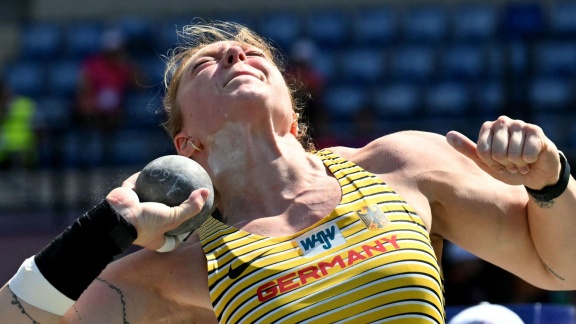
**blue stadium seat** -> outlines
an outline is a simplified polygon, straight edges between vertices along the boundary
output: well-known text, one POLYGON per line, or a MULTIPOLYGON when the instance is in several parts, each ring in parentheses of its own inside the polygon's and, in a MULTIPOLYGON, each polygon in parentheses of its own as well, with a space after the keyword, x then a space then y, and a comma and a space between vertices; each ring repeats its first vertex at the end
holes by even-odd
POLYGON ((573 86, 568 80, 562 78, 546 77, 536 77, 530 81, 528 89, 528 97, 531 108, 537 111, 567 111, 574 98, 573 91, 572 92, 573 86))
POLYGON ((367 47, 356 47, 350 50, 339 51, 339 75, 342 81, 354 83, 361 85, 370 85, 380 81, 384 71, 385 65, 385 60, 383 51, 379 48, 367 47))
POLYGON ((572 77, 576 75, 576 44, 571 41, 545 41, 536 45, 534 51, 535 69, 535 73, 548 75, 552 75, 572 77))
POLYGON ((44 127, 51 129, 64 129, 70 125, 72 118, 72 102, 69 98, 60 96, 49 95, 41 97, 37 101, 37 112, 39 115, 39 119, 44 127))
POLYGON ((404 19, 404 37, 406 41, 419 43, 424 42, 438 42, 444 40, 447 31, 448 23, 448 17, 445 8, 440 5, 432 5, 428 6, 417 6, 409 8, 405 18, 404 19))
POLYGON ((568 36, 576 34, 576 19, 573 18, 576 17, 576 2, 572 1, 554 1, 549 4, 549 18, 550 30, 557 35, 566 35, 568 36))
POLYGON ((72 97, 76 94, 76 90, 78 85, 78 80, 80 73, 80 64, 78 61, 70 60, 50 64, 47 68, 47 75, 46 77, 47 81, 46 86, 51 94, 61 96, 72 97))
POLYGON ((504 83, 499 79, 490 79, 485 81, 481 81, 475 84, 473 88, 473 98, 475 109, 471 114, 478 116, 484 116, 494 118, 496 118, 503 113, 506 102, 504 83))
POLYGON ((324 10, 320 11, 314 11, 305 16, 304 25, 305 36, 307 36, 324 48, 340 48, 347 44, 349 40, 349 33, 350 29, 348 24, 350 20, 344 12, 336 10, 324 10))
POLYGON ((91 131, 70 129, 64 134, 62 142, 63 143, 61 159, 65 167, 80 167, 101 166, 104 156, 103 144, 105 142, 101 133, 95 130, 91 131))
POLYGON ((503 23, 502 22, 504 34, 509 37, 531 37, 539 34, 545 29, 545 22, 544 11, 540 2, 510 2, 505 5, 503 23))
POLYGON ((153 42, 155 47, 159 53, 165 53, 169 49, 176 47, 180 41, 177 32, 181 31, 186 24, 188 20, 168 20, 170 21, 160 22, 155 26, 155 30, 153 38, 153 42))
POLYGON ((505 65, 508 59, 504 57, 507 52, 503 47, 503 45, 498 43, 489 43, 485 45, 486 57, 486 64, 485 73, 486 77, 493 78, 499 78, 505 75, 505 65))
POLYGON ((145 17, 137 16, 126 16, 116 21, 115 25, 125 38, 126 46, 133 56, 138 57, 150 53, 154 53, 155 50, 154 43, 149 41, 153 36, 154 21, 145 17))
POLYGON ((13 91, 19 94, 34 97, 38 97, 44 92, 45 84, 45 70, 40 61, 18 61, 8 65, 4 73, 4 78, 13 91))
POLYGON ((394 48, 391 54, 390 73, 391 77, 396 79, 413 80, 427 80, 433 75, 435 68, 436 52, 431 47, 414 45, 414 46, 408 45, 394 48))
POLYGON ((494 4, 459 4, 452 16, 452 22, 451 29, 453 38, 459 41, 488 41, 496 37, 498 30, 498 10, 494 4))
MULTIPOLYGON (((568 126, 568 130, 566 136, 566 144, 572 151, 576 150, 576 115, 572 114, 569 118, 564 118, 567 120, 568 126)), ((559 147, 559 149, 563 150, 564 148, 563 147, 559 147)))
POLYGON ((121 140, 116 140, 111 150, 110 162, 114 165, 139 165, 143 166, 152 160, 163 154, 171 144, 166 134, 162 134, 146 129, 142 130, 136 129, 125 129, 114 132, 114 137, 121 140))
POLYGON ((326 79, 338 81, 338 77, 337 73, 338 67, 336 56, 333 51, 328 51, 324 49, 320 49, 320 53, 316 54, 313 60, 313 65, 326 79))
POLYGON ((368 102, 367 92, 364 88, 347 84, 340 84, 338 85, 333 85, 328 87, 325 93, 324 101, 328 112, 333 121, 348 121, 360 111, 368 102))
POLYGON ((132 125, 145 127, 148 126, 156 127, 160 124, 162 115, 162 99, 159 93, 149 92, 133 92, 128 95, 125 102, 124 114, 123 121, 125 125, 132 125))
POLYGON ((118 20, 115 24, 122 33, 129 40, 133 38, 141 39, 150 37, 153 23, 152 21, 146 18, 139 16, 125 16, 118 20))
MULTIPOLYGON (((570 130, 572 126, 570 115, 564 112, 554 111, 537 111, 531 118, 530 122, 540 126, 548 138, 561 150, 562 150, 569 145, 570 137, 570 130)), ((547 321, 542 323, 548 323, 547 321)))
POLYGON ((301 37, 301 15, 293 12, 285 11, 269 13, 263 17, 258 24, 257 31, 264 37, 269 39, 279 47, 285 51, 288 51, 293 43, 301 37))
POLYGON ((391 8, 387 8, 377 7, 379 8, 362 9, 357 12, 352 22, 351 30, 354 41, 358 44, 364 45, 379 46, 391 43, 396 39, 398 33, 399 23, 399 15, 397 11, 391 8))
POLYGON ((484 48, 478 45, 464 44, 455 44, 457 45, 446 46, 444 48, 441 60, 441 72, 445 77, 450 78, 468 80, 477 79, 482 76, 485 71, 486 63, 483 49, 484 48))
POLYGON ((104 28, 102 24, 98 22, 85 22, 80 24, 75 24, 69 25, 66 31, 66 38, 65 40, 67 49, 67 53, 70 57, 81 58, 95 53, 101 50, 102 46, 101 42, 102 35, 104 31, 104 28))
POLYGON ((62 29, 60 25, 56 23, 32 23, 22 28, 20 38, 20 59, 34 59, 53 60, 61 54, 61 52, 63 41, 62 29))
POLYGON ((391 83, 383 86, 377 87, 374 91, 372 98, 372 105, 379 116, 385 119, 391 117, 408 117, 415 116, 421 105, 421 100, 420 89, 417 85, 409 83, 391 83))
POLYGON ((530 63, 529 52, 527 44, 521 41, 513 41, 507 44, 506 43, 507 48, 503 49, 505 51, 504 54, 505 56, 507 50, 509 57, 506 59, 509 60, 510 68, 511 72, 515 75, 524 75, 528 74, 529 66, 530 63))
POLYGON ((140 70, 143 80, 141 81, 145 84, 141 84, 146 87, 150 87, 155 89, 159 89, 163 87, 164 76, 164 72, 166 65, 164 59, 158 56, 148 56, 138 61, 138 67, 140 70))
POLYGON ((425 110, 429 116, 463 116, 466 114, 471 103, 470 89, 467 85, 460 82, 448 81, 442 81, 433 84, 429 84, 426 88, 424 97, 425 102, 424 104, 425 110))

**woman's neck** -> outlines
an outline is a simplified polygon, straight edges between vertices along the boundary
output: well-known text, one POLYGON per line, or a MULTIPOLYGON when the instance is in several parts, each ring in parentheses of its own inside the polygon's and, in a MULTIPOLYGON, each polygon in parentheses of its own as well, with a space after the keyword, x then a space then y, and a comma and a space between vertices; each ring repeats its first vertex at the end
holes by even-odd
POLYGON ((215 187, 219 194, 217 205, 225 222, 233 224, 259 218, 280 215, 286 212, 297 198, 311 192, 318 178, 327 176, 326 169, 318 157, 306 152, 293 135, 265 137, 251 135, 250 130, 234 124, 229 124, 223 130, 209 138, 207 165, 215 187))

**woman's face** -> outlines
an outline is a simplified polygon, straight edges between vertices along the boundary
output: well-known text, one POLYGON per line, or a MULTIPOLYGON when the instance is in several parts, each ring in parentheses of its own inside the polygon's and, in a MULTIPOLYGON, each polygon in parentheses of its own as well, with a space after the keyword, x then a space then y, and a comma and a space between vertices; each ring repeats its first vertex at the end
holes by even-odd
POLYGON ((289 90, 280 71, 261 49, 250 45, 229 41, 210 44, 201 49, 186 62, 176 98, 183 116, 183 131, 187 136, 199 139, 202 143, 207 137, 215 134, 227 124, 246 124, 255 132, 260 127, 274 130, 278 135, 283 135, 290 131, 293 118, 292 103, 289 90))

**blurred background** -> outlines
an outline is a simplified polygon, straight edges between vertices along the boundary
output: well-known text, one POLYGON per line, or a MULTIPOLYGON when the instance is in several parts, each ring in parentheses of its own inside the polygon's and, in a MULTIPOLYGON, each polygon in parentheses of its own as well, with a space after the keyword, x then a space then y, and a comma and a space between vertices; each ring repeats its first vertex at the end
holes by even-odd
MULTIPOLYGON (((102 198, 109 190, 158 156, 175 153, 168 135, 160 128, 164 54, 178 43, 176 31, 197 18, 233 21, 245 24, 273 42, 286 59, 286 73, 301 80, 303 90, 312 94, 305 113, 319 148, 335 144, 359 146, 376 137, 399 130, 416 129, 444 133, 454 128, 475 140, 481 123, 503 114, 538 124, 569 158, 576 162, 576 117, 574 84, 576 75, 576 1, 454 1, 298 0, 172 1, 0 0, 0 247, 1 251, 0 281, 7 281, 25 258, 37 252, 74 219, 102 198)), ((494 303, 552 303, 568 306, 576 302, 575 292, 546 292, 535 288, 448 243, 443 262, 446 282, 446 302, 448 306, 473 305, 485 300, 494 303)))

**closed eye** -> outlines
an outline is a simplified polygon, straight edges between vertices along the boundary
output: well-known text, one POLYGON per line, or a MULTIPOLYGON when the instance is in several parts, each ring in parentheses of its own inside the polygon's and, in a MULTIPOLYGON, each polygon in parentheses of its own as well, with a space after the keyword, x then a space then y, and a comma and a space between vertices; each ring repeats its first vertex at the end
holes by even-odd
POLYGON ((265 57, 265 54, 259 51, 250 51, 246 52, 246 55, 249 56, 254 56, 265 57))
POLYGON ((192 71, 196 70, 196 68, 197 68, 203 64, 208 62, 211 60, 206 58, 207 59, 201 59, 194 64, 192 68, 192 71))

